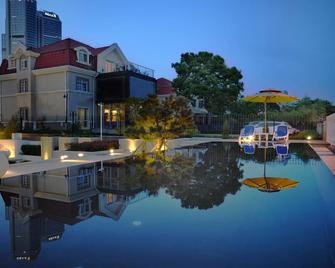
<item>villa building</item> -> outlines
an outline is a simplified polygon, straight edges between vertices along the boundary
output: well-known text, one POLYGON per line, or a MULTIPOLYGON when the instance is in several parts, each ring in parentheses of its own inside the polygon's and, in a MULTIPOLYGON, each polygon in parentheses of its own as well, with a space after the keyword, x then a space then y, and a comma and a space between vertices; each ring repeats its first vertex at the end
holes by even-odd
POLYGON ((36 129, 46 127, 64 129, 73 124, 78 124, 83 129, 92 129, 97 128, 101 112, 103 115, 103 122, 104 128, 108 128, 112 131, 122 132, 126 118, 123 103, 127 97, 143 97, 156 92, 156 81, 154 77, 154 71, 139 65, 129 62, 119 47, 116 43, 105 47, 95 48, 72 39, 65 39, 38 49, 25 47, 22 43, 18 45, 15 50, 8 58, 3 60, 0 69, 0 123, 6 123, 14 116, 18 117, 23 128, 36 129))
MULTIPOLYGON (((175 90, 172 85, 172 82, 169 80, 164 78, 160 78, 158 79, 157 80, 157 95, 160 99, 164 99, 170 96, 175 96, 177 95, 175 90)), ((190 104, 193 114, 196 115, 205 115, 209 112, 205 109, 204 104, 204 100, 195 96, 190 100, 190 104)))

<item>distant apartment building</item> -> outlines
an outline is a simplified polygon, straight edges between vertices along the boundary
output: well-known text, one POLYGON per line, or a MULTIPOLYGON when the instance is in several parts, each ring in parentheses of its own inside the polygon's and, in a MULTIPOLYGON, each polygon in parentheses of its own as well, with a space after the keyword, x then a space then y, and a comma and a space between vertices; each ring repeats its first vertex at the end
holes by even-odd
MULTIPOLYGON (((158 79, 157 80, 157 95, 160 99, 164 99, 170 96, 175 96, 177 95, 175 89, 173 88, 172 83, 170 80, 164 78, 160 78, 158 79)), ((198 115, 203 115, 208 114, 208 111, 205 109, 204 100, 195 96, 189 100, 190 104, 193 114, 198 115)))
POLYGON ((124 103, 128 97, 145 97, 156 92, 156 81, 153 70, 130 62, 116 43, 105 47, 95 48, 72 39, 65 39, 38 49, 28 48, 21 43, 8 58, 3 60, 0 69, 0 122, 6 123, 15 115, 21 122, 23 128, 37 129, 46 126, 53 128, 65 128, 72 124, 78 124, 83 129, 92 129, 97 127, 100 120, 100 106, 103 117, 103 125, 106 130, 119 133, 124 130, 126 117, 124 103))
POLYGON ((2 37, 2 58, 5 59, 14 52, 16 47, 20 44, 23 44, 28 47, 35 48, 41 47, 44 45, 61 40, 61 22, 59 18, 55 13, 46 11, 37 11, 37 4, 36 0, 6 0, 5 3, 6 12, 5 33, 2 37))

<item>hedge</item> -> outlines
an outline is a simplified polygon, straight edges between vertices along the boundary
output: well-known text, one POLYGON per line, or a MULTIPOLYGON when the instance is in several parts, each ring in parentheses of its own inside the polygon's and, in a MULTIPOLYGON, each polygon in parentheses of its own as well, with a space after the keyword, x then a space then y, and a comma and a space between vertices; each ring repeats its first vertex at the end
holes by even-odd
POLYGON ((30 155, 37 156, 41 156, 41 146, 39 145, 23 145, 22 144, 21 149, 24 155, 30 155))
POLYGON ((105 141, 97 141, 78 143, 71 143, 67 144, 68 148, 68 151, 82 151, 91 152, 100 151, 104 151, 112 149, 118 149, 119 147, 119 145, 118 140, 109 140, 105 141))

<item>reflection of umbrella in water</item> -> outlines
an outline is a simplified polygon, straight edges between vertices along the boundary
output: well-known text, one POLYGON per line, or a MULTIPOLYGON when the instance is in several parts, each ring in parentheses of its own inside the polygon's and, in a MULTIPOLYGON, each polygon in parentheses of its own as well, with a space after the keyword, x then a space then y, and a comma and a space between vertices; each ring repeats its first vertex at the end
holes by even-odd
POLYGON ((243 184, 253 188, 257 188, 259 191, 272 193, 270 192, 278 192, 282 190, 283 189, 287 189, 296 187, 299 183, 299 182, 286 178, 271 177, 267 177, 266 174, 266 147, 264 150, 264 177, 252 178, 247 179, 242 182, 243 184))

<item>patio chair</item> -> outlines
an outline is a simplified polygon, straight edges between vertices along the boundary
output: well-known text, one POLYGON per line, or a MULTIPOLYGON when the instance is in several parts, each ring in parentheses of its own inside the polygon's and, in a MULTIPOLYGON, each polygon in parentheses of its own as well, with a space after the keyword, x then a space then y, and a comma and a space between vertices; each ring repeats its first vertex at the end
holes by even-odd
POLYGON ((255 145, 253 144, 245 144, 244 146, 243 144, 243 149, 245 154, 250 154, 248 155, 253 154, 255 153, 255 145))
POLYGON ((255 127, 252 125, 248 125, 241 129, 241 130, 239 138, 239 143, 249 143, 253 141, 254 141, 255 137, 255 127))
POLYGON ((273 141, 283 141, 287 142, 289 138, 289 133, 288 126, 284 125, 278 125, 275 129, 275 131, 273 137, 273 141))

